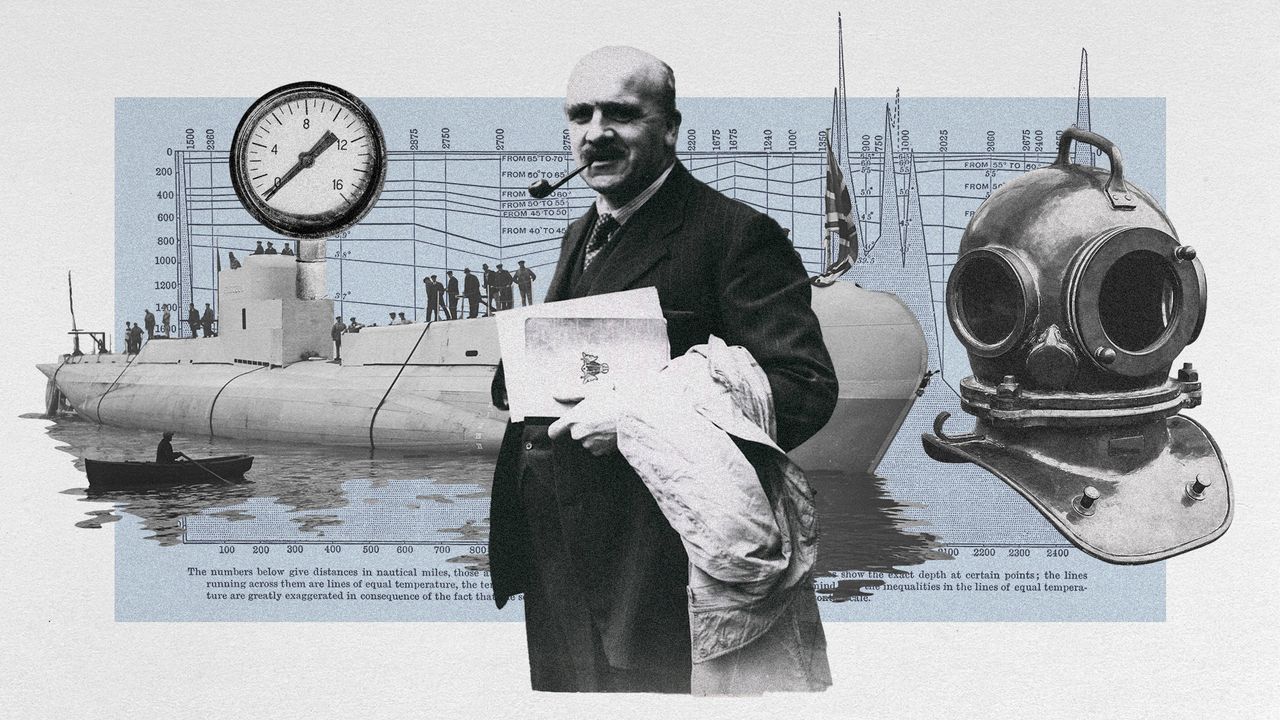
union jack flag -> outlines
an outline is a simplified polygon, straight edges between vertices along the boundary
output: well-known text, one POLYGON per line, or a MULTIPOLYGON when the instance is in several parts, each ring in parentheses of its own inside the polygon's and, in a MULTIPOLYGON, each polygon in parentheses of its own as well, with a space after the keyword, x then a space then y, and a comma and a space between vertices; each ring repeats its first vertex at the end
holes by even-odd
POLYGON ((847 259, 850 264, 857 260, 858 252, 858 238, 856 221, 853 215, 853 206, 849 189, 843 174, 838 165, 832 147, 828 143, 827 152, 827 169, 825 199, 825 214, 826 218, 824 226, 827 230, 835 230, 839 241, 838 251, 832 261, 833 266, 847 259))

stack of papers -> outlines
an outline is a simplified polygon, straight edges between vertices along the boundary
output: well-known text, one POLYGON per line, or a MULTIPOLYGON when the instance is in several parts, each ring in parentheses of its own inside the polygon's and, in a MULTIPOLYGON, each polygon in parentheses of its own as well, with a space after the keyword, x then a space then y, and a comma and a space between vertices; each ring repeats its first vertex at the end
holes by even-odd
POLYGON ((528 417, 559 417, 574 404, 556 401, 556 396, 579 396, 599 386, 627 387, 662 369, 670 358, 666 327, 654 287, 507 310, 496 316, 511 419, 519 422, 528 417))

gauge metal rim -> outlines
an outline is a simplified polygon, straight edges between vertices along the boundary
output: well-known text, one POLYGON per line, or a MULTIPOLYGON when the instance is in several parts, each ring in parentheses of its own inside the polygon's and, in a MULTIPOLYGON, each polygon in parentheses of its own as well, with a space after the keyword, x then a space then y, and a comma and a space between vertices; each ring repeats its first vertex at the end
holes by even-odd
POLYGON ((233 188, 245 209, 264 226, 282 235, 304 239, 324 238, 350 227, 367 215, 379 197, 383 187, 386 173, 386 150, 383 132, 375 117, 366 104, 354 95, 334 85, 317 81, 303 81, 278 87, 256 100, 243 115, 235 131, 230 158, 230 169, 233 188), (250 189, 247 169, 241 160, 249 142, 248 130, 274 106, 290 95, 302 97, 328 97, 348 106, 365 121, 373 137, 372 173, 359 197, 345 207, 313 216, 301 216, 272 208, 250 189))

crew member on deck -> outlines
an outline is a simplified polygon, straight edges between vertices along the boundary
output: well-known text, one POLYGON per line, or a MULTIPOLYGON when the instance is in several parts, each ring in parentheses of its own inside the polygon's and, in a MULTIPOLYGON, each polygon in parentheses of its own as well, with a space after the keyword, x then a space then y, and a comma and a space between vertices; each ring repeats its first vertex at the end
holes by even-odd
POLYGON ((458 319, 459 289, 459 283, 452 270, 446 271, 447 281, 445 288, 447 299, 445 307, 448 311, 448 319, 458 319))
POLYGON ((522 307, 533 304, 532 283, 536 279, 536 275, 531 269, 526 267, 524 259, 517 262, 519 266, 515 272, 513 277, 519 289, 521 302, 522 307))
POLYGON ((215 316, 210 304, 206 303, 204 312, 200 320, 204 338, 212 337, 216 334, 213 331, 213 326, 215 322, 215 316))
POLYGON ((486 315, 492 316, 496 308, 496 299, 494 293, 494 286, 496 279, 496 273, 490 269, 489 264, 482 264, 482 272, 486 310, 486 315))
POLYGON ((503 268, 502 264, 496 264, 495 281, 495 289, 498 293, 499 297, 499 309, 504 310, 513 308, 513 295, 512 291, 513 277, 511 273, 503 268))
POLYGON ((423 278, 425 296, 427 301, 426 312, 426 318, 427 322, 433 322, 438 320, 438 311, 442 285, 439 284, 435 275, 423 278))
POLYGON ((132 347, 132 353, 136 354, 140 353, 142 346, 142 338, 143 332, 140 325, 135 323, 130 330, 130 343, 132 347))
POLYGON ((473 318, 477 317, 478 311, 478 307, 481 297, 479 280, 476 275, 472 274, 469 268, 464 268, 463 296, 467 299, 468 307, 468 317, 473 318))
POLYGON ((347 326, 342 320, 340 315, 335 317, 335 322, 331 329, 331 337, 334 343, 335 350, 334 353, 334 362, 341 364, 341 355, 340 351, 342 340, 342 336, 347 330, 347 326))

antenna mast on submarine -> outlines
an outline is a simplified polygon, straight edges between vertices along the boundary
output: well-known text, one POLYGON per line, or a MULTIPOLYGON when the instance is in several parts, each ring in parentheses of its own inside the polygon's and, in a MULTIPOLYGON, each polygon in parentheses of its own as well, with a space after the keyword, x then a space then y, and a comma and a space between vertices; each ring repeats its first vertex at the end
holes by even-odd
POLYGON ((79 329, 76 320, 74 310, 74 301, 71 274, 68 270, 68 281, 69 305, 72 322, 73 350, 73 356, 79 356, 83 354, 80 348, 79 339, 79 329))

